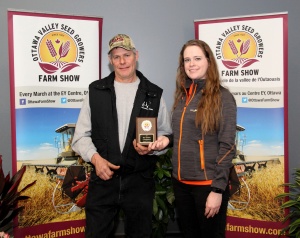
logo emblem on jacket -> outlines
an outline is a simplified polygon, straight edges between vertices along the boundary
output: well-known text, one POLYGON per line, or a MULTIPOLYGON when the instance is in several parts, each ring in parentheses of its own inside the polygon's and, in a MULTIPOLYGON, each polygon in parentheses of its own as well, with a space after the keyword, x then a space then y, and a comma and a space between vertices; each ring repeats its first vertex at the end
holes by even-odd
POLYGON ((141 107, 143 109, 147 110, 151 110, 152 112, 153 108, 150 108, 150 106, 151 102, 146 102, 144 101, 141 107))

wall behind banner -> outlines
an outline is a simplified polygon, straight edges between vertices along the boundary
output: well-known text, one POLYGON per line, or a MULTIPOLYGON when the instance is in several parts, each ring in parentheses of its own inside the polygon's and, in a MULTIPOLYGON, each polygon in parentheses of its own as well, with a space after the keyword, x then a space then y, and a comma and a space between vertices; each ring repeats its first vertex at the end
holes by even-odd
POLYGON ((288 54, 288 76, 289 110, 288 114, 289 134, 289 169, 291 175, 293 168, 300 166, 298 150, 300 146, 300 129, 298 125, 300 114, 299 104, 300 100, 300 82, 299 78, 300 72, 299 62, 300 50, 299 44, 300 40, 299 26, 300 18, 299 12, 300 2, 296 0, 254 0, 250 1, 244 0, 229 0, 216 3, 209 0, 133 0, 112 0, 108 1, 102 0, 91 0, 87 1, 73 0, 66 0, 57 2, 42 0, 25 0, 21 1, 1 0, 0 5, 0 97, 0 152, 3 156, 4 162, 4 171, 12 171, 11 154, 10 89, 8 54, 7 23, 7 10, 11 9, 23 11, 27 11, 103 17, 103 25, 101 67, 102 77, 107 75, 110 71, 107 58, 108 42, 111 37, 118 33, 127 33, 134 39, 136 46, 140 53, 139 68, 148 78, 164 89, 164 96, 170 110, 172 103, 179 50, 186 41, 194 37, 194 20, 201 19, 283 12, 288 12, 289 49, 288 54))

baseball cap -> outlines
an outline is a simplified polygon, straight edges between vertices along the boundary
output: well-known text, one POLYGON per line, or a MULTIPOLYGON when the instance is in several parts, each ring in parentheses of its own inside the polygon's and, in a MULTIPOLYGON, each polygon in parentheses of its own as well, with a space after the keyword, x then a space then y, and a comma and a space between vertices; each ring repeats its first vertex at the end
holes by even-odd
POLYGON ((120 47, 127 50, 131 50, 135 49, 135 46, 132 40, 128 35, 124 34, 119 34, 115 36, 109 41, 109 50, 108 54, 115 48, 120 47))

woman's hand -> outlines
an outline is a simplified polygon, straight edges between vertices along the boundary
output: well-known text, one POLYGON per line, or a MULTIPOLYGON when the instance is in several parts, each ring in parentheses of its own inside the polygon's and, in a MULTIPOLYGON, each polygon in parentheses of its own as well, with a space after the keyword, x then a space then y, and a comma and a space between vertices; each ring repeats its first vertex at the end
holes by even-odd
POLYGON ((221 204, 222 200, 222 194, 213 192, 210 192, 209 196, 208 196, 206 201, 205 216, 208 218, 213 217, 217 214, 218 214, 221 204))
POLYGON ((148 149, 149 151, 153 150, 154 151, 159 151, 165 149, 169 144, 169 138, 165 136, 159 136, 155 142, 149 144, 148 149))
POLYGON ((149 145, 148 146, 144 146, 139 143, 136 142, 136 138, 133 142, 134 147, 138 154, 143 155, 148 154, 152 154, 154 150, 155 151, 159 151, 164 149, 168 146, 169 142, 169 138, 165 136, 159 136, 156 141, 149 143, 149 145))

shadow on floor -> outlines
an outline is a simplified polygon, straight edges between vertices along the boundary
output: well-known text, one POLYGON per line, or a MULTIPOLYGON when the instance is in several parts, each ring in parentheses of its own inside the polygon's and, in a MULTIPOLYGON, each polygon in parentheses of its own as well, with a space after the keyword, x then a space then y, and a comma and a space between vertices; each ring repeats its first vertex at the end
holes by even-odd
MULTIPOLYGON (((177 220, 174 221, 170 220, 168 226, 167 235, 166 233, 165 238, 183 238, 183 235, 180 233, 178 225, 177 220)), ((111 238, 126 238, 126 236, 124 234, 124 225, 123 220, 118 220, 118 222, 115 231, 114 236, 110 237, 111 238)))

